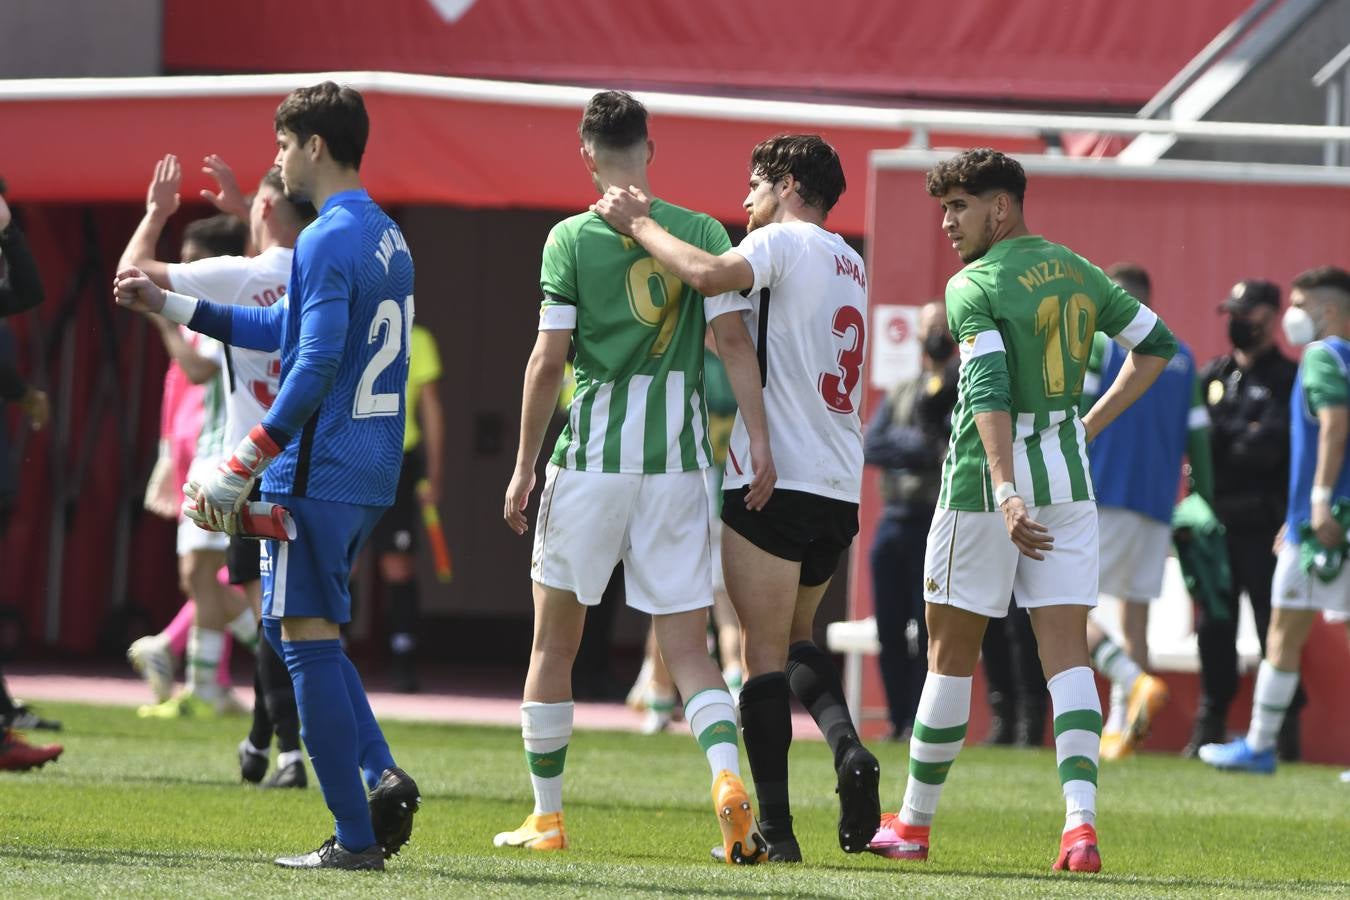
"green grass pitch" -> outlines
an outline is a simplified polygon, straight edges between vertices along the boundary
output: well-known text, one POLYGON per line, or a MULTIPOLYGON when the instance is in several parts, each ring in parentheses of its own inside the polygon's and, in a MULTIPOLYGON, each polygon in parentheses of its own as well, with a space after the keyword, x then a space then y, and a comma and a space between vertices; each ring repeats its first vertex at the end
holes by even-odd
MULTIPOLYGON (((1105 871, 1094 877, 1049 872, 1063 815, 1052 751, 966 749, 953 768, 934 833, 934 851, 928 864, 900 864, 867 855, 845 856, 835 845, 833 775, 823 743, 800 741, 792 749, 794 811, 806 864, 732 868, 712 864, 707 851, 718 838, 703 760, 690 736, 579 732, 568 754, 566 798, 571 851, 539 856, 491 848, 492 834, 515 827, 529 810, 529 790, 518 733, 511 729, 387 723, 386 730, 397 759, 419 782, 424 800, 412 842, 384 873, 286 872, 271 865, 273 856, 310 850, 330 835, 330 818, 314 783, 308 791, 268 792, 239 784, 234 749, 248 726, 240 719, 187 722, 141 721, 127 709, 49 704, 43 710, 66 721, 65 755, 58 763, 28 774, 0 772, 0 897, 81 896, 189 897, 350 896, 646 897, 674 895, 764 897, 1016 896, 1215 897, 1350 895, 1350 791, 1328 767, 1283 766, 1274 778, 1219 774, 1180 759, 1151 755, 1102 767, 1099 823, 1105 871)), ((903 747, 881 745, 884 808, 895 809, 902 786, 903 747)))

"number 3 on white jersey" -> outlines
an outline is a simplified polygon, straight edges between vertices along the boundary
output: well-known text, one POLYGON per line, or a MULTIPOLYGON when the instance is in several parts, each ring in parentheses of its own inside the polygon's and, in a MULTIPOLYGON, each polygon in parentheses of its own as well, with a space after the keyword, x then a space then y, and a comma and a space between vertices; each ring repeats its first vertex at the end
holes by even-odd
POLYGON ((410 333, 413 321, 413 296, 406 297, 407 314, 406 319, 398 302, 388 298, 380 303, 371 322, 367 343, 383 340, 363 372, 354 397, 352 417, 356 419, 399 414, 402 392, 374 393, 374 385, 378 377, 397 357, 401 349, 410 353, 410 333))

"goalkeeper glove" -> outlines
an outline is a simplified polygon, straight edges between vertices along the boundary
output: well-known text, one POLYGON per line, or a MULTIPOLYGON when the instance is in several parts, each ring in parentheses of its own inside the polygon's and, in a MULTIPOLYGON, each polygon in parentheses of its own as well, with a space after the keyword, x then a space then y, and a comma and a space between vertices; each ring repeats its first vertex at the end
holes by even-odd
MULTIPOLYGON (((195 489, 184 505, 184 514, 204 529, 232 534, 239 534, 239 515, 246 503, 256 481, 281 450, 261 425, 256 425, 239 444, 230 458, 220 465, 215 472, 201 485, 190 485, 195 489)), ((186 485, 185 494, 189 493, 186 485)))

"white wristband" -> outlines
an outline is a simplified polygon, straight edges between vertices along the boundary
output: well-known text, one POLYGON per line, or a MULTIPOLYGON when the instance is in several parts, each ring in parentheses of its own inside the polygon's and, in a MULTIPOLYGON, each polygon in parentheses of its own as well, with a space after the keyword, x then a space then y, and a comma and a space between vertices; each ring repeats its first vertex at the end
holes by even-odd
POLYGON ((1310 494, 1312 504, 1328 504, 1332 501, 1333 488, 1326 486, 1315 485, 1311 489, 1310 494))
POLYGON ((194 298, 171 291, 164 291, 164 304, 160 312, 163 317, 179 324, 185 325, 189 324, 196 310, 199 301, 194 298))
POLYGON ((996 505, 1001 508, 1004 503, 1010 498, 1019 495, 1014 484, 1010 482, 1003 482, 996 487, 994 493, 994 497, 996 501, 996 505))

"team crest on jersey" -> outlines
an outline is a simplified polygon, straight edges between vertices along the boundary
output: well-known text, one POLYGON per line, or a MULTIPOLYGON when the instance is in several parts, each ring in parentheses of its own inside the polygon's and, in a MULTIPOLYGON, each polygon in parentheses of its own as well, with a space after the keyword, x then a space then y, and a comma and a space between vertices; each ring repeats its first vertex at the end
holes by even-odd
POLYGON ((1215 379, 1209 383, 1207 391, 1207 403, 1211 406, 1215 405, 1221 401, 1225 394, 1225 385, 1221 380, 1215 379))

